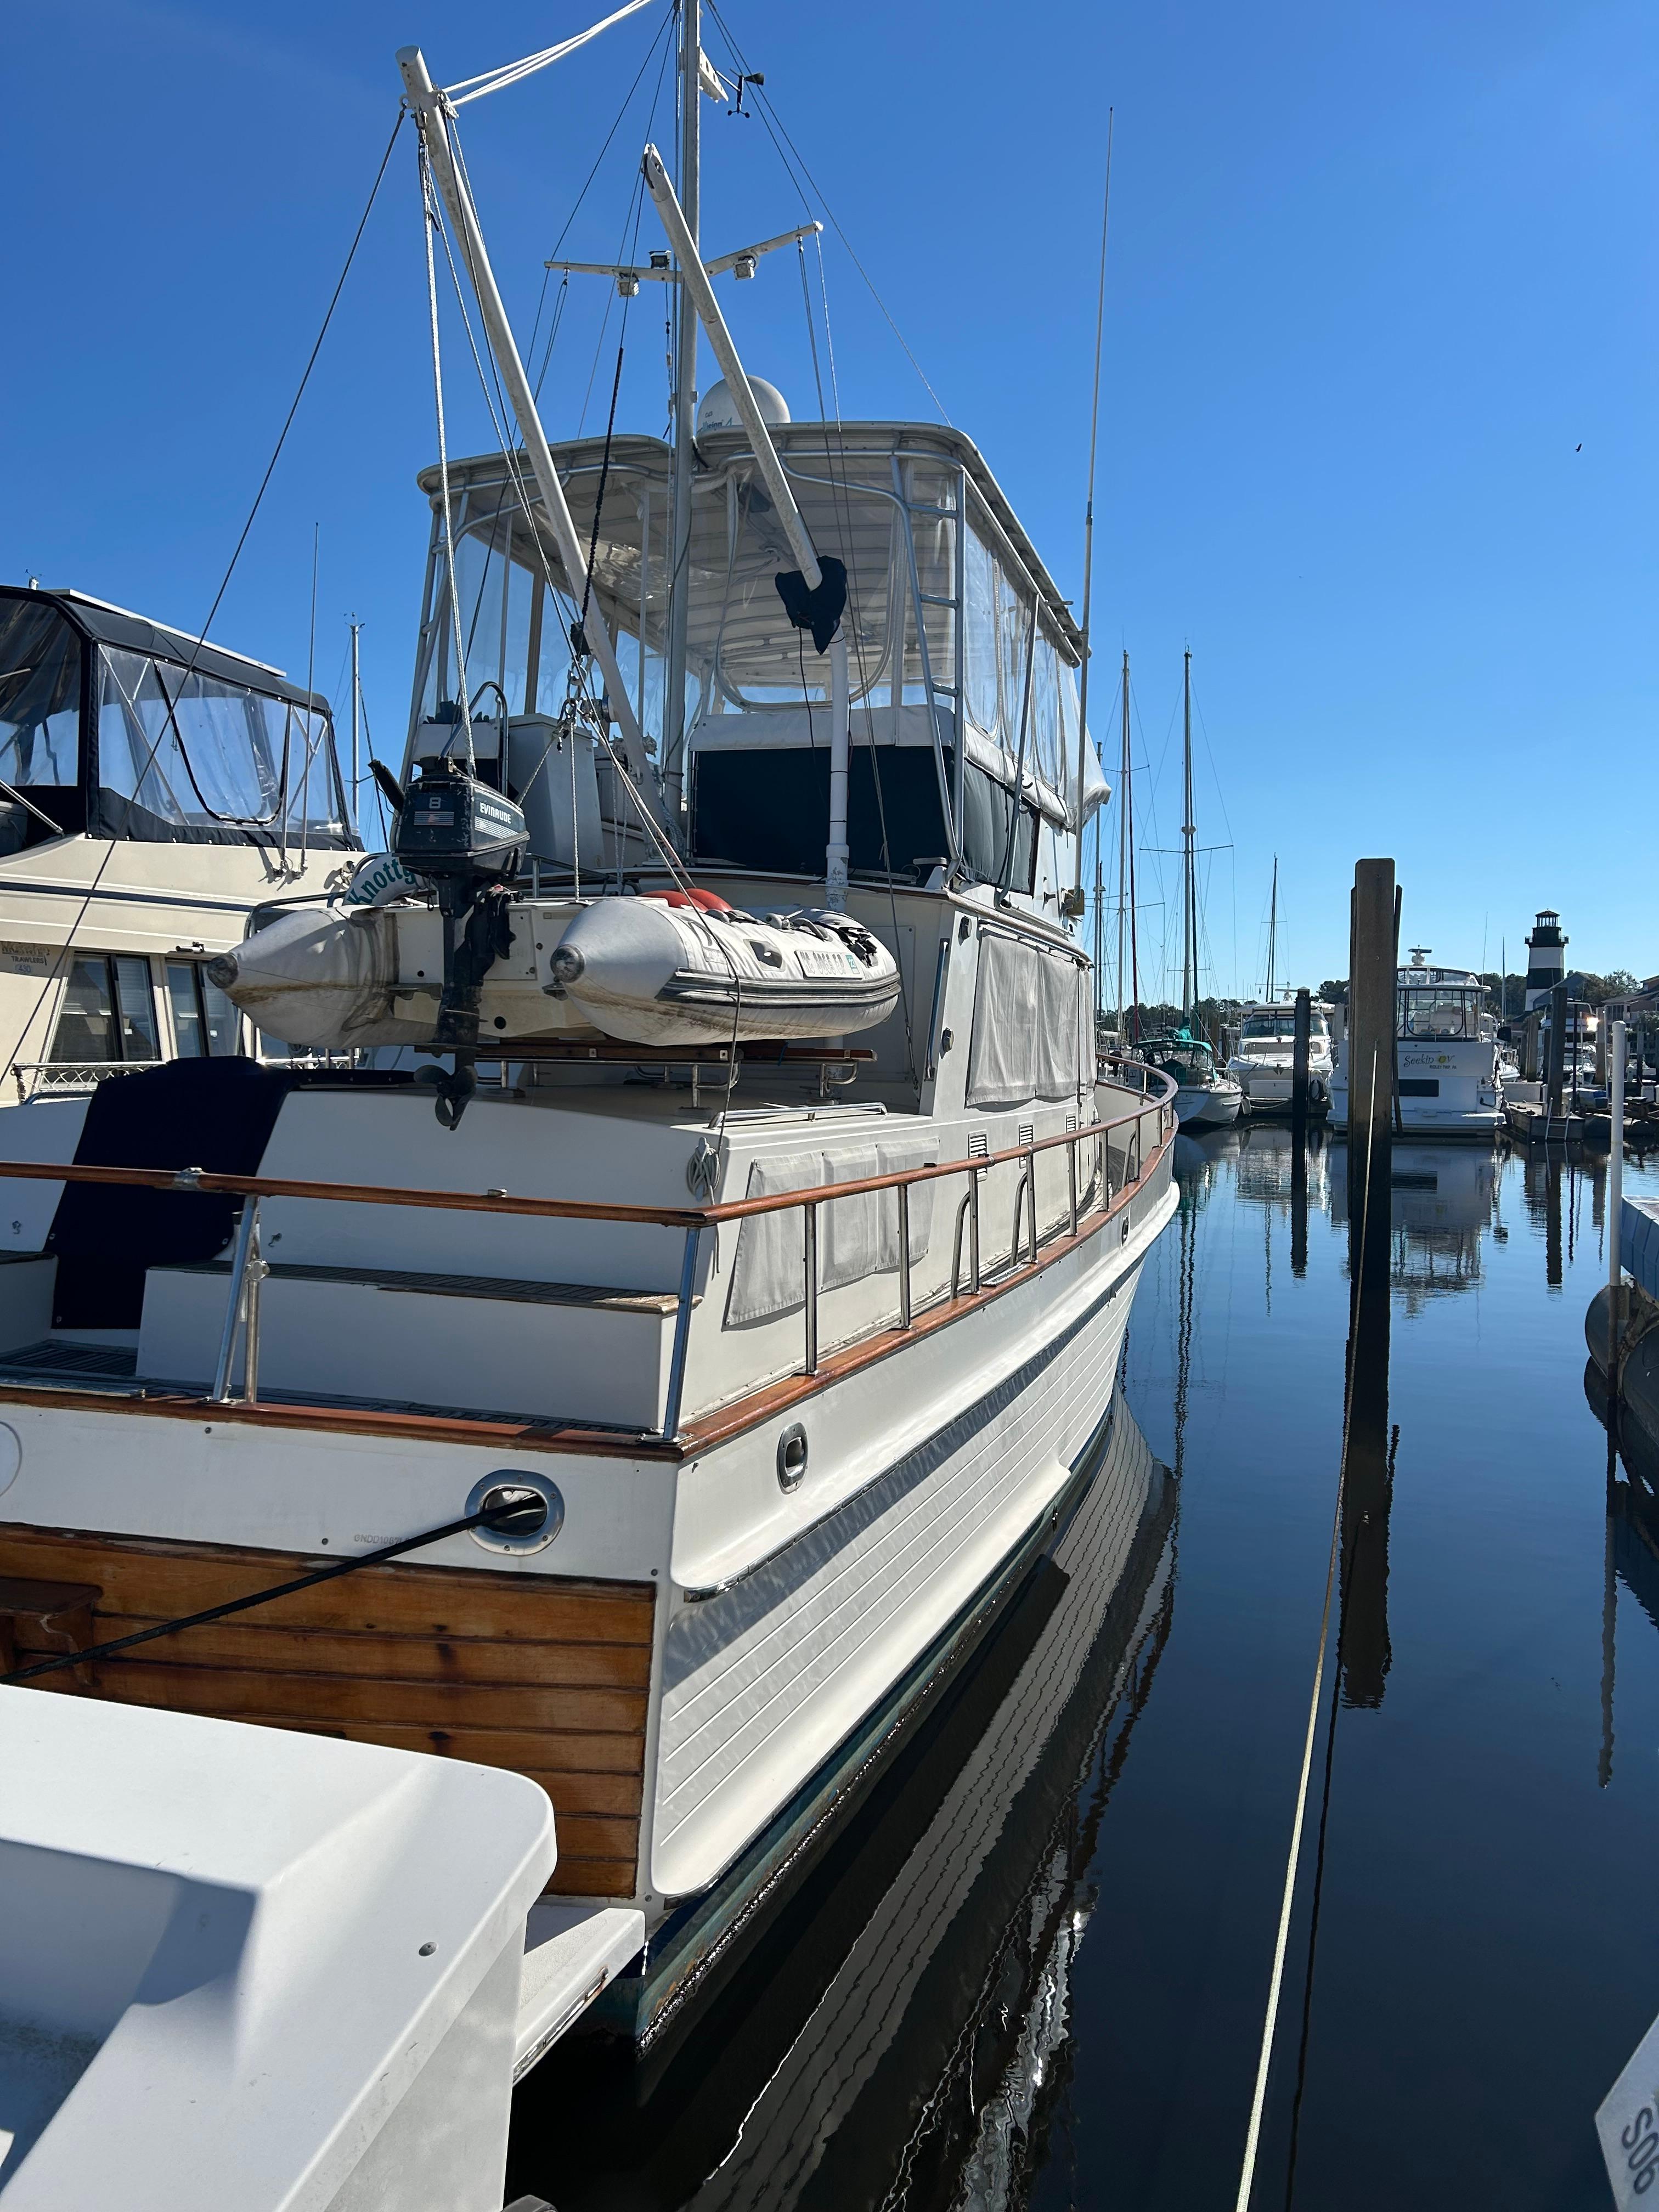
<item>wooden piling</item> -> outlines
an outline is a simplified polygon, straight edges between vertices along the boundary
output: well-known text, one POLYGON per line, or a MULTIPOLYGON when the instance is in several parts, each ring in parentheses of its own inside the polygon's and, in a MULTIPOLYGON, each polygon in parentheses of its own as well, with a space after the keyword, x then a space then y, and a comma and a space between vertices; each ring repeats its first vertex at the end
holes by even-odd
POLYGON ((1292 1090, 1291 1097, 1293 1126, 1299 1130, 1304 1128, 1307 1119, 1310 1036, 1310 992, 1304 988, 1296 993, 1293 1034, 1292 1090))
POLYGON ((1395 863, 1389 859, 1367 859, 1357 862, 1352 901, 1346 1044, 1350 1156, 1362 1176, 1367 1173, 1375 1140, 1389 1131, 1392 1111, 1394 1043, 1396 1018, 1395 863))
POLYGON ((1560 1121, 1564 1111, 1563 1096, 1568 1004, 1567 986, 1565 980, 1553 986, 1550 994, 1550 1026, 1548 1033, 1547 1088, 1547 1114, 1548 1124, 1560 1121))

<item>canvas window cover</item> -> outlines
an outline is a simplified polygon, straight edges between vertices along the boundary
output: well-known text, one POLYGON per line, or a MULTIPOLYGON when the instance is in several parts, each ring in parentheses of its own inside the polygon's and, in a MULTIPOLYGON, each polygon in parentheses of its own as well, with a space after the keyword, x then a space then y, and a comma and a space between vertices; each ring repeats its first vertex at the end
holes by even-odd
MULTIPOLYGON (((750 1217, 741 1224, 724 1325, 739 1327, 800 1311, 805 1301, 804 1208, 750 1217)), ((846 1288, 878 1275, 896 1274, 901 1259, 898 1192, 891 1188, 821 1203, 817 1214, 819 1293, 846 1288)), ((938 1164, 938 1145, 914 1139, 881 1139, 831 1155, 812 1149, 752 1161, 745 1195, 750 1198, 800 1191, 903 1172, 938 1164)), ((909 1249, 913 1267, 926 1257, 931 1243, 934 1183, 930 1180, 909 1187, 909 1249)))
POLYGON ((1039 1100, 1070 1099, 1094 1081, 1092 1025, 1087 968, 1071 955, 1039 946, 1001 931, 984 931, 980 937, 967 1096, 969 1107, 1012 1107, 1039 1100))

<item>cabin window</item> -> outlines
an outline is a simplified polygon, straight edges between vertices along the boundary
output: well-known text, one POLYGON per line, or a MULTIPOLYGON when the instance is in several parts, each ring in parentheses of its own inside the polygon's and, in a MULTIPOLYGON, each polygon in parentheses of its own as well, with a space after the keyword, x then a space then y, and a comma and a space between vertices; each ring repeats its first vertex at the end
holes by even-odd
POLYGON ((139 957, 79 957, 71 963, 50 1056, 52 1063, 149 1063, 160 1059, 155 1002, 148 959, 139 957))
MULTIPOLYGON (((830 759, 827 742, 817 748, 701 751, 694 756, 693 848, 696 860, 767 872, 823 877, 828 836, 830 759)), ((848 870, 854 874, 924 875, 947 851, 935 755, 932 747, 853 746, 848 763, 848 870)))
POLYGON ((195 962, 168 962, 166 968, 167 987, 172 1012, 177 1056, 183 1058, 234 1055, 239 1047, 239 1016, 228 997, 209 980, 201 963, 195 962))
POLYGON ((98 775, 106 833, 151 841, 241 842, 241 832, 263 830, 274 841, 342 847, 349 841, 331 724, 325 715, 201 672, 106 647, 101 654, 98 722, 98 775))
POLYGON ((19 600, 0 604, 0 779, 17 787, 72 787, 78 783, 82 641, 68 622, 47 606, 19 600))

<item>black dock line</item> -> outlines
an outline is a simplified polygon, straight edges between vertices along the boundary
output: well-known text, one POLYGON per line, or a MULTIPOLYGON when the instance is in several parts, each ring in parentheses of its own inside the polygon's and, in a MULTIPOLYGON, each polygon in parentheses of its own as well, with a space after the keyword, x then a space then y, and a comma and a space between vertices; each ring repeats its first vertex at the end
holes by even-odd
POLYGON ((71 1653, 55 1656, 0 1675, 0 1683, 19 1684, 64 1668, 76 1667, 197 1626, 208 1624, 344 1576, 359 1569, 386 1562, 445 1539, 483 1527, 509 1533, 518 1520, 539 1509, 541 1519, 532 1524, 538 1528, 546 1518, 546 1503, 538 1492, 533 1498, 488 1506, 473 1514, 363 1554, 342 1559, 279 1585, 71 1653))

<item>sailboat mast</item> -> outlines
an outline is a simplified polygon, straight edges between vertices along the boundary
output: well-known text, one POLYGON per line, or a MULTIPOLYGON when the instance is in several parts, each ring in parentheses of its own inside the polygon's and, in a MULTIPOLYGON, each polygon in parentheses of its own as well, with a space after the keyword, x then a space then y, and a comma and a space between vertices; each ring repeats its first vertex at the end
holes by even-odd
POLYGON ((1132 805, 1132 768, 1130 745, 1129 657, 1126 648, 1123 653, 1121 690, 1121 742, 1119 791, 1118 848, 1116 998, 1117 1025, 1121 1040, 1127 1028, 1126 975, 1126 931, 1130 920, 1127 904, 1130 851, 1130 811, 1132 805))
POLYGON ((1270 910, 1269 939, 1264 998, 1271 1004, 1274 1000, 1276 980, 1276 923, 1278 864, 1276 854, 1273 857, 1270 910))
POLYGON ((1076 783, 1077 850, 1073 904, 1080 913, 1083 860, 1083 830, 1088 719, 1087 715, 1091 660, 1092 558, 1101 367, 1114 110, 1109 107, 1101 243, 1093 368, 1088 479, 1085 508, 1083 606, 1081 627, 1082 653, 1076 783))
POLYGON ((1190 649, 1183 654, 1183 744, 1184 811, 1182 830, 1183 896, 1183 1023, 1190 1028, 1195 1007, 1197 976, 1194 799, 1191 731, 1190 649))
MULTIPOLYGON (((676 286, 677 341, 674 401, 669 618, 664 694, 662 743, 667 811, 677 836, 681 830, 684 773, 684 723, 690 570, 691 491, 694 455, 698 320, 684 283, 676 286)), ((678 198, 693 246, 700 253, 700 0, 680 0, 681 32, 679 54, 680 152, 678 198)))

